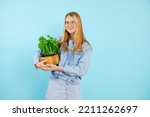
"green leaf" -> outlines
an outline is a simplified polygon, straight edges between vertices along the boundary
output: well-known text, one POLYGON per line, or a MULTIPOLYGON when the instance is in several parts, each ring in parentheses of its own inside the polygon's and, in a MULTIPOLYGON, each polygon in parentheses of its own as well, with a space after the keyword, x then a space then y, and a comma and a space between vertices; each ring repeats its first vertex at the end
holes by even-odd
POLYGON ((47 36, 47 40, 45 37, 41 36, 39 38, 39 42, 38 47, 41 51, 42 52, 42 56, 46 56, 54 54, 56 54, 60 53, 59 47, 59 43, 58 43, 57 39, 54 38, 48 35, 47 36))

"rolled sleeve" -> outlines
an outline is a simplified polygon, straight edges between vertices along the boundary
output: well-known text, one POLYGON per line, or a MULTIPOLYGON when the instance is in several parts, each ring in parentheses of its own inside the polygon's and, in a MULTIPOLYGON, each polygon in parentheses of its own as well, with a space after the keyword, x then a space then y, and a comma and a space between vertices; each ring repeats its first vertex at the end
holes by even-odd
POLYGON ((34 55, 34 64, 38 62, 39 62, 39 57, 41 56, 41 52, 40 51, 36 51, 34 55))

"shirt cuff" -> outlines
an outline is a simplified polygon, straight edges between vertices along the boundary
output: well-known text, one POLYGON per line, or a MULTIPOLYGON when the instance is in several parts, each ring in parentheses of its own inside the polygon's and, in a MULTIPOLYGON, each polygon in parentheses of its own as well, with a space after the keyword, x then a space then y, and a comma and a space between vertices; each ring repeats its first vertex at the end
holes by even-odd
POLYGON ((65 65, 64 67, 64 71, 66 74, 70 74, 69 69, 70 69, 68 65, 65 65))

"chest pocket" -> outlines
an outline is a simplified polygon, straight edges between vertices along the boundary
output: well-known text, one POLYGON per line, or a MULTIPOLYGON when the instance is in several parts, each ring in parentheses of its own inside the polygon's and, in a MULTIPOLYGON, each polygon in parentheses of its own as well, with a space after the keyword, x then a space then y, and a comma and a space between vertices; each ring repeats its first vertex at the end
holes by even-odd
POLYGON ((81 52, 74 52, 73 56, 73 60, 72 60, 71 64, 76 65, 77 65, 82 56, 83 53, 81 52))

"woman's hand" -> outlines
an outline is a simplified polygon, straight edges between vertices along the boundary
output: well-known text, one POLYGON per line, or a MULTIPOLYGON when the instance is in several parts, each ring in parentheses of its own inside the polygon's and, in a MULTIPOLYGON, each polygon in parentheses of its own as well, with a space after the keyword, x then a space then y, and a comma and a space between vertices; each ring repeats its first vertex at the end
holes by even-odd
POLYGON ((43 68, 43 70, 48 71, 64 71, 64 68, 59 66, 53 65, 55 64, 47 64, 46 67, 43 68))
POLYGON ((43 68, 47 67, 44 63, 48 60, 42 60, 44 61, 39 62, 38 61, 35 65, 36 68, 44 69, 43 68))

